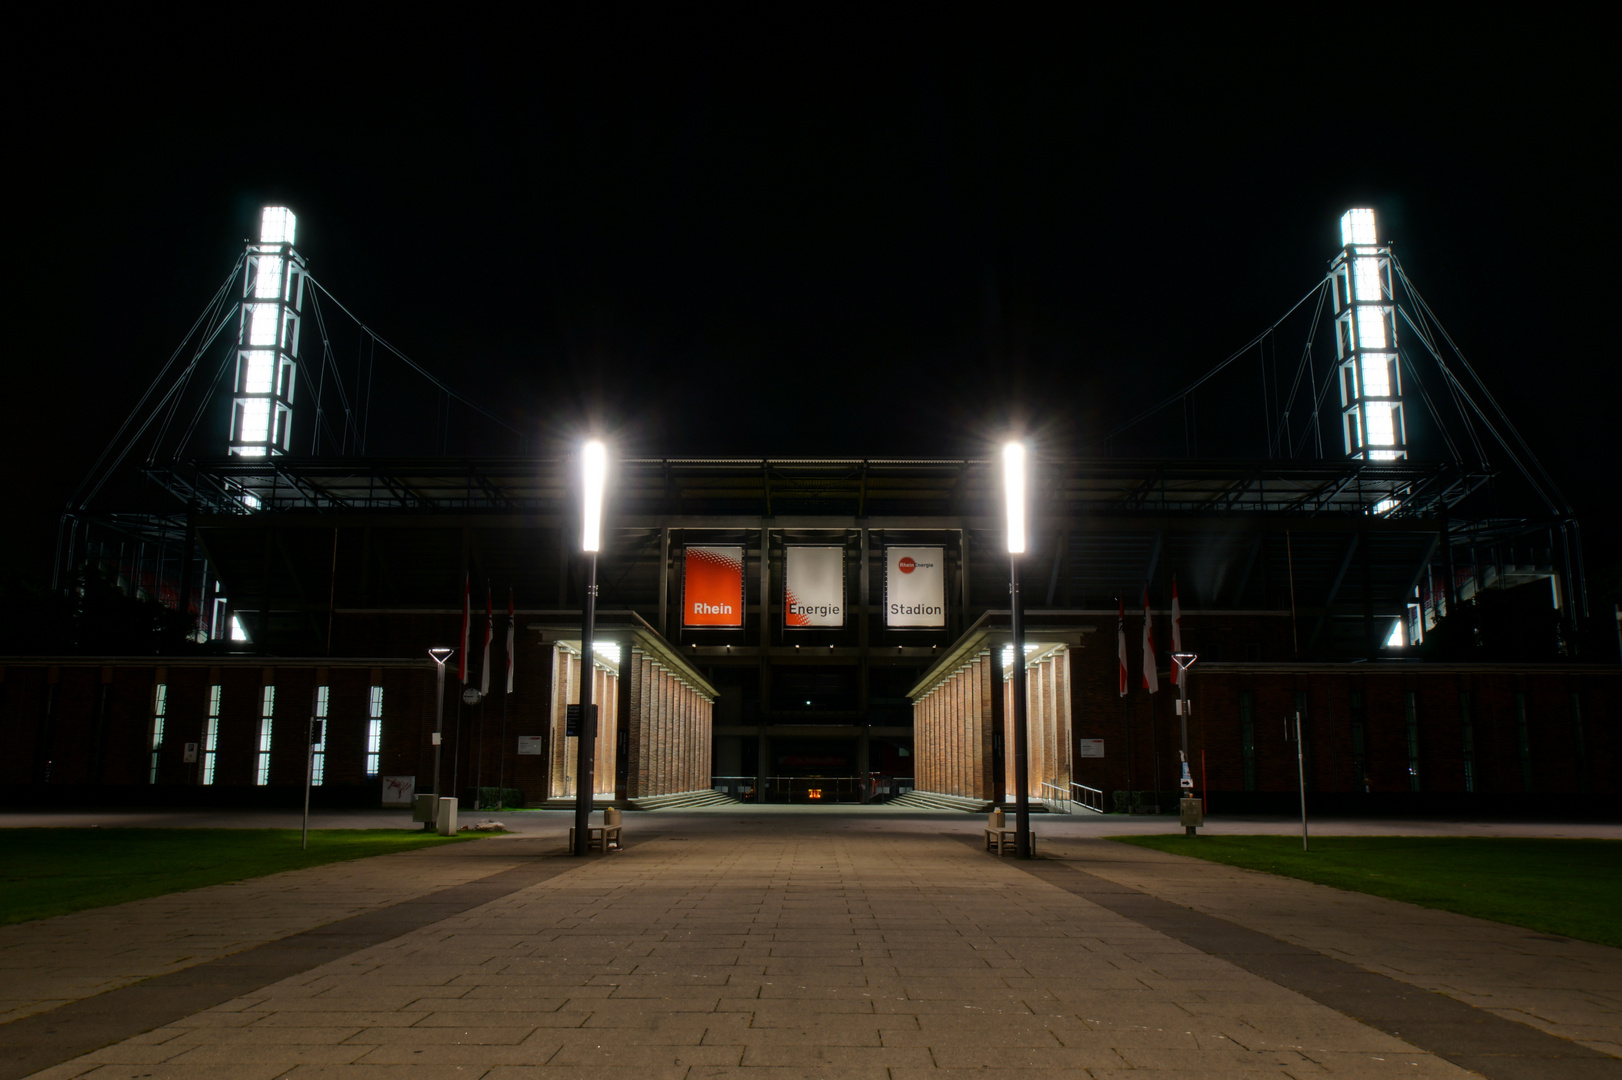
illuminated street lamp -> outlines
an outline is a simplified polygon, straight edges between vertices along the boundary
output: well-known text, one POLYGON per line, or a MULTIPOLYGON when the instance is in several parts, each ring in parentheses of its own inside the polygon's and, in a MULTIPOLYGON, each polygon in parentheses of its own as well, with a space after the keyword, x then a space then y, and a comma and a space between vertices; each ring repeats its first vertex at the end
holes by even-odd
POLYGON ((432 738, 434 748, 433 809, 432 820, 424 823, 424 830, 436 828, 439 810, 441 754, 444 704, 445 670, 447 661, 454 652, 453 648, 437 647, 427 650, 437 666, 436 723, 432 738))
POLYGON ((594 634, 597 556, 601 545, 601 521, 606 473, 606 449, 601 441, 591 440, 582 447, 582 551, 589 556, 582 636, 582 668, 579 693, 580 718, 578 727, 574 855, 587 854, 594 790, 594 763, 596 720, 592 699, 594 664, 594 634))
POLYGON ((1010 557, 1010 588, 1014 695, 1015 813, 1017 858, 1031 858, 1029 826, 1026 673, 1022 601, 1020 589, 1020 557, 1026 550, 1026 479, 1025 448, 1020 442, 1009 442, 1003 448, 1006 509, 1006 547, 1010 557))

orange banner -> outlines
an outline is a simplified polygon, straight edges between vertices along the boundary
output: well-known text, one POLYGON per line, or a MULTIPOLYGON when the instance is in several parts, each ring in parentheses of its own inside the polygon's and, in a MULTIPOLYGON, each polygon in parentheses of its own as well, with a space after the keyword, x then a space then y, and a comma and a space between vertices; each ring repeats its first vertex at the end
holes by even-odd
POLYGON ((740 546, 691 546, 686 549, 683 597, 683 623, 684 627, 741 628, 744 624, 744 549, 740 546))

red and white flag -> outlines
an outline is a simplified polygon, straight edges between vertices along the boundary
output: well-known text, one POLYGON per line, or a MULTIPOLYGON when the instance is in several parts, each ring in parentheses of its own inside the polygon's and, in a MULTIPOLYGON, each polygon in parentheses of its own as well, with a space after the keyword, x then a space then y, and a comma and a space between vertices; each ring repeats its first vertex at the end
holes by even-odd
MULTIPOLYGON (((1172 648, 1173 654, 1181 654, 1183 650, 1180 622, 1180 607, 1175 574, 1172 581, 1171 618, 1172 648)), ((1178 685, 1181 668, 1175 662, 1168 674, 1172 685, 1178 685)))
POLYGON ((1143 652, 1143 685, 1152 695, 1158 691, 1158 674, 1156 660, 1156 651, 1146 586, 1143 593, 1144 625, 1142 642, 1143 652))
POLYGON ((509 624, 506 641, 507 660, 506 693, 511 694, 514 688, 514 656, 515 634, 515 610, 512 590, 509 589, 509 624))
POLYGON ((1118 630, 1119 696, 1125 696, 1128 691, 1128 662, 1126 628, 1124 613, 1124 600, 1118 600, 1118 630))
POLYGON ((484 651, 481 684, 481 696, 488 695, 490 686, 491 652, 491 647, 493 639, 493 615, 490 589, 487 583, 487 623, 484 644, 484 651))
POLYGON ((467 660, 470 637, 470 578, 465 574, 464 585, 464 602, 462 615, 461 646, 459 658, 458 678, 461 683, 466 684, 468 677, 468 667, 467 660))

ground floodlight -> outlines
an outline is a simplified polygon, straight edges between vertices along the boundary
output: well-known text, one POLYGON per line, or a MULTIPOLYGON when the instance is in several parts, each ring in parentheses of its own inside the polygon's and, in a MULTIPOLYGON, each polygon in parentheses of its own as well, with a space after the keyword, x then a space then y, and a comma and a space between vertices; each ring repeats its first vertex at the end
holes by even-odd
POLYGON ((582 551, 594 553, 600 550, 601 519, 606 472, 606 450, 603 443, 597 440, 586 442, 582 449, 583 500, 582 541, 582 551))
POLYGON ((1004 482, 1006 502, 1007 551, 1011 554, 1022 554, 1026 548, 1025 523, 1025 448, 1021 442, 1009 442, 1004 447, 1004 482))

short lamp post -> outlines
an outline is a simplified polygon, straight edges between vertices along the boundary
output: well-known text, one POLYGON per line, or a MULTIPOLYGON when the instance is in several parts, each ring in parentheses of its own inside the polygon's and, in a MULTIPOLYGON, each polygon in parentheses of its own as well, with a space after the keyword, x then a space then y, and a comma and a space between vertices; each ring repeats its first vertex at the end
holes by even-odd
POLYGON ((587 583, 585 591, 579 700, 580 710, 577 748, 575 824, 573 854, 581 857, 587 853, 595 783, 594 779, 596 720, 593 704, 595 603, 597 594, 597 557, 601 544, 601 522, 606 472, 606 449, 600 441, 592 440, 582 447, 582 550, 587 556, 587 583))
POLYGON ((434 799, 432 820, 424 823, 424 830, 431 830, 436 827, 439 808, 444 696, 446 663, 454 653, 453 648, 437 647, 427 650, 437 666, 436 679, 436 720, 432 740, 434 751, 433 795, 434 799))
MULTIPOLYGON (((1192 808, 1185 805, 1193 800, 1193 783, 1190 766, 1188 730, 1189 726, 1190 704, 1188 698, 1188 686, 1189 670, 1197 659, 1197 653, 1174 653, 1172 658, 1177 667, 1179 694, 1177 709, 1180 721, 1182 771, 1180 779, 1181 798, 1186 804, 1181 808, 1186 835, 1193 836, 1197 826, 1191 823, 1192 808)), ((1203 821, 1203 814, 1198 814, 1199 821, 1203 821)))
POLYGON ((1026 683, 1022 598, 1020 588, 1020 558, 1026 547, 1025 497, 1026 489, 1025 447, 1017 441, 1004 445, 1004 481, 1006 504, 1006 545, 1010 558, 1010 591, 1014 713, 1015 803, 1016 857, 1027 859, 1031 857, 1028 790, 1029 782, 1026 683))

